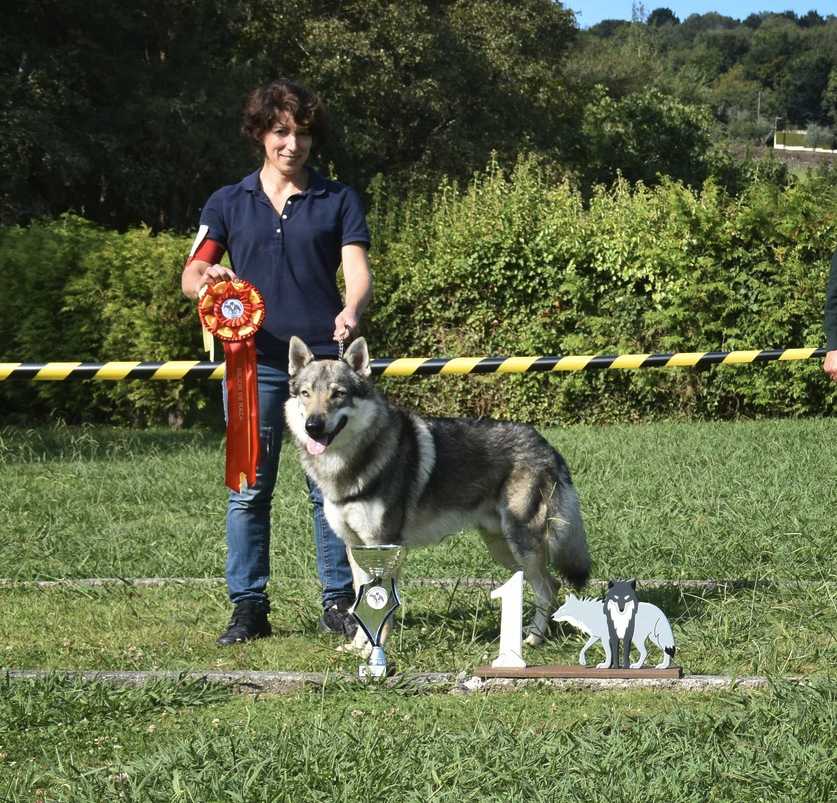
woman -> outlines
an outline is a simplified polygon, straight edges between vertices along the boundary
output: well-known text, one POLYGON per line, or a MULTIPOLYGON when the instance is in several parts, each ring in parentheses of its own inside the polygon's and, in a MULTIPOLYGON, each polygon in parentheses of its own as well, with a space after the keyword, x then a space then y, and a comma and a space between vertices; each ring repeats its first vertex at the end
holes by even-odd
MULTIPOLYGON (((242 493, 230 492, 227 517, 227 585, 234 610, 229 625, 217 642, 225 645, 269 635, 267 584, 269 573, 270 505, 276 478, 283 426, 283 407, 288 394, 288 342, 292 334, 300 336, 318 357, 337 357, 338 343, 353 336, 371 295, 371 277, 367 256, 370 239, 361 201, 352 188, 324 178, 306 164, 313 146, 320 143, 325 133, 325 112, 319 99, 303 87, 286 80, 278 80, 252 91, 244 108, 242 133, 254 142, 262 161, 261 167, 239 183, 221 188, 210 197, 201 213, 199 232, 182 275, 182 291, 195 300, 203 285, 238 276, 253 283, 265 297, 266 319, 256 338, 261 435, 261 458, 255 486, 242 493), (346 300, 341 300, 335 275, 342 262, 346 300), (232 269, 217 264, 225 252, 229 252, 232 269)), ((313 508, 318 573, 323 587, 322 629, 352 637, 356 626, 348 610, 355 596, 345 546, 328 525, 323 513, 321 492, 308 481, 313 508)))

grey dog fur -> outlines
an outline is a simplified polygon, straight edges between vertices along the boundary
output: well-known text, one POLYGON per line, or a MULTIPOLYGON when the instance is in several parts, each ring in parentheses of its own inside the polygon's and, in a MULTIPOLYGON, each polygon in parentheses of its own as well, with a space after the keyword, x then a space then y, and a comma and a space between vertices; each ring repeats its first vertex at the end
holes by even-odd
MULTIPOLYGON (((289 346, 290 397, 286 405, 286 422, 297 443, 303 468, 322 490, 326 517, 334 530, 350 546, 360 544, 402 544, 407 548, 431 545, 462 529, 477 529, 494 559, 511 571, 522 569, 536 596, 536 615, 530 627, 530 643, 539 643, 546 632, 556 589, 550 566, 578 589, 589 578, 590 560, 578 499, 567 465, 559 453, 530 425, 482 419, 425 417, 390 404, 371 382, 366 341, 360 337, 349 346, 342 360, 317 360, 302 340, 293 337, 289 346), (312 430, 326 450, 312 455, 306 446, 312 430)), ((355 571, 355 583, 364 581, 355 571)))

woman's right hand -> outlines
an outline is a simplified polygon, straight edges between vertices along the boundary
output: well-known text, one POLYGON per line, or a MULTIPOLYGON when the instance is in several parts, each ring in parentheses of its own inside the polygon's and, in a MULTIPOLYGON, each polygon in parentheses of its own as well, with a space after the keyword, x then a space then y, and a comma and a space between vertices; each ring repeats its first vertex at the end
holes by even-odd
POLYGON ((195 286, 195 298, 199 295, 202 288, 206 285, 211 285, 218 281, 236 279, 237 277, 233 270, 227 267, 217 264, 209 266, 201 273, 195 286))

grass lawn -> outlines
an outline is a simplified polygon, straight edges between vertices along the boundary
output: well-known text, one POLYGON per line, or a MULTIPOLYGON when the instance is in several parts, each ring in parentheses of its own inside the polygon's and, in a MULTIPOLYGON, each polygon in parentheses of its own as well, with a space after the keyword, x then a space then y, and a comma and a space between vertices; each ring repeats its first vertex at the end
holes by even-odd
MULTIPOLYGON (((579 491, 597 577, 628 576, 672 578, 837 579, 837 563, 833 543, 837 488, 834 443, 837 423, 829 419, 597 427, 583 426, 550 430, 546 434, 567 459, 579 491)), ((218 433, 55 428, 30 430, 0 429, 0 576, 21 579, 68 577, 217 576, 223 575, 225 495, 223 484, 223 441, 218 433)), ((287 577, 315 577, 310 517, 303 478, 294 450, 287 443, 282 453, 279 483, 274 505, 271 556, 274 587, 287 577)), ((440 547, 411 554, 406 569, 409 575, 432 577, 482 576, 505 580, 506 573, 494 566, 477 537, 453 537, 440 547)))
POLYGON ((794 687, 781 684, 761 693, 722 692, 706 695, 642 692, 598 693, 558 693, 537 689, 505 695, 427 695, 346 688, 334 683, 320 693, 305 692, 280 698, 233 697, 221 689, 162 683, 140 691, 52 680, 6 686, 0 696, 0 799, 19 801, 242 801, 450 801, 803 801, 833 801, 837 712, 834 683, 794 687))
MULTIPOLYGON (((378 797, 396 800, 830 800, 836 784, 837 565, 833 545, 835 506, 834 421, 818 420, 567 428, 546 433, 567 459, 578 485, 597 576, 750 579, 750 587, 696 591, 671 586, 639 592, 670 614, 681 662, 689 673, 810 674, 806 685, 775 684, 769 691, 688 695, 648 691, 600 693, 532 689, 506 695, 424 695, 402 690, 356 689, 331 681, 323 692, 254 699, 192 684, 161 683, 136 691, 55 679, 0 686, 0 801, 356 801, 378 797)), ((0 431, 0 576, 20 580, 117 576, 220 576, 223 572, 223 443, 218 433, 59 428, 0 431)), ((296 456, 286 447, 273 514, 272 589, 274 638, 224 651, 212 644, 230 613, 223 586, 0 588, 0 667, 72 669, 287 669, 354 672, 358 659, 335 652, 336 641, 317 632, 318 601, 308 505, 296 456)), ((466 534, 409 557, 402 586, 404 601, 388 652, 402 672, 467 669, 496 657, 500 612, 485 588, 428 588, 410 578, 508 577, 488 561, 477 538, 466 534)), ((570 629, 526 656, 531 663, 574 662, 583 640, 570 629)))

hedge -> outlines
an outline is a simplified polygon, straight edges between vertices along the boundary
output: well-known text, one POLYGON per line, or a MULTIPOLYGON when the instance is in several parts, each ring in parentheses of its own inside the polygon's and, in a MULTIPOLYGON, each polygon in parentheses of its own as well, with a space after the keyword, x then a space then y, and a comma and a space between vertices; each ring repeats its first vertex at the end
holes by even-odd
MULTIPOLYGON (((369 215, 374 243, 375 298, 365 328, 374 356, 441 356, 722 350, 821 345, 824 294, 830 254, 837 249, 837 176, 834 171, 814 172, 781 187, 770 181, 754 181, 738 196, 730 196, 710 180, 697 192, 669 179, 652 188, 620 180, 584 199, 575 187, 532 159, 522 159, 508 174, 493 163, 466 188, 445 184, 431 197, 407 194, 379 179, 372 184, 369 215)), ((8 307, 0 322, 2 361, 200 359, 200 333, 192 304, 180 295, 179 276, 190 238, 135 229, 124 233, 103 230, 75 216, 0 230, 0 274, 8 307)), ((715 418, 738 416, 816 415, 834 412, 837 386, 827 380, 818 361, 726 368, 620 371, 555 375, 441 377, 382 381, 393 399, 433 414, 487 415, 545 424, 678 417, 715 418)), ((9 420, 59 416, 71 421, 103 419, 139 423, 219 420, 217 384, 193 382, 2 383, 0 399, 9 420)))

